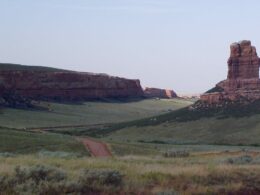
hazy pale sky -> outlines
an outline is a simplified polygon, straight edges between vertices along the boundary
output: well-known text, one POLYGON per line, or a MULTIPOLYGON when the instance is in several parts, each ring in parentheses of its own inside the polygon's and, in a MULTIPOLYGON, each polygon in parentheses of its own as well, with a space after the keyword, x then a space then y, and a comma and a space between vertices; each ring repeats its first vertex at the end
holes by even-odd
POLYGON ((0 62, 17 63, 32 65, 41 65, 89 72, 106 73, 117 76, 140 79, 143 86, 166 88, 171 88, 180 93, 192 93, 203 92, 212 87, 219 81, 226 78, 227 70, 226 62, 229 55, 229 45, 233 42, 248 38, 260 51, 260 0, 254 0, 132 0, 0 0, 0 62))

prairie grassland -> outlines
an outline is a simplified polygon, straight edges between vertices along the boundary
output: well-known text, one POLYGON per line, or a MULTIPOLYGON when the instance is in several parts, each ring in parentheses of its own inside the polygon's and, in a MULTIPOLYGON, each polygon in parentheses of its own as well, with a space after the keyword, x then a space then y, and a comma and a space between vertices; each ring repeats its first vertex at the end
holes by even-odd
POLYGON ((66 135, 58 134, 43 132, 32 132, 12 129, 0 128, 0 154, 5 152, 14 153, 27 154, 36 153, 40 151, 47 151, 60 152, 60 151, 69 153, 73 153, 76 155, 89 155, 84 146, 73 137, 66 135))
MULTIPOLYGON (((50 194, 62 186, 58 194, 73 193, 117 194, 209 194, 229 194, 260 193, 260 152, 248 152, 238 151, 236 152, 207 152, 191 153, 190 157, 182 158, 165 158, 161 156, 130 156, 116 157, 108 159, 99 159, 87 157, 79 158, 39 157, 35 155, 23 155, 11 157, 0 157, 0 182, 2 177, 8 178, 21 177, 21 173, 27 173, 21 171, 17 175, 17 164, 21 168, 32 167, 38 165, 42 165, 41 169, 46 170, 53 170, 49 167, 55 167, 67 175, 67 177, 57 181, 53 178, 52 182, 44 181, 44 185, 35 185, 35 192, 40 193, 45 192, 50 194), (84 170, 91 170, 88 174, 82 177, 84 170)), ((11 190, 28 190, 21 181, 17 186, 14 181, 19 181, 15 179, 8 183, 2 179, 7 186, 2 185, 2 192, 8 192, 8 184, 13 185, 11 190)))
POLYGON ((155 99, 141 99, 143 100, 125 102, 123 101, 110 100, 108 101, 84 102, 81 104, 69 104, 61 103, 41 102, 37 105, 46 109, 44 110, 29 110, 6 108, 0 108, 0 123, 2 127, 15 128, 20 129, 34 127, 68 126, 77 125, 87 125, 109 123, 114 123, 138 119, 155 115, 158 115, 190 105, 193 102, 179 99, 163 99, 159 100, 155 99))
MULTIPOLYGON (((145 142, 151 142, 155 141, 176 144, 207 144, 238 145, 260 145, 260 114, 247 117, 236 118, 234 117, 229 117, 221 119, 217 119, 216 117, 204 118, 184 122, 170 121, 163 122, 159 124, 139 125, 132 122, 131 126, 127 126, 113 131, 107 136, 107 139, 120 142, 124 142, 128 140, 133 142, 141 140, 145 142)), ((153 117, 154 120, 160 117, 153 117)), ((144 123, 148 121, 146 119, 144 123)))
POLYGON ((109 138, 103 138, 104 141, 108 143, 112 152, 117 156, 123 156, 134 155, 149 156, 161 154, 167 151, 175 150, 180 151, 188 151, 194 153, 199 153, 203 152, 205 154, 209 153, 211 154, 218 153, 224 151, 229 152, 228 155, 231 153, 236 152, 234 153, 241 151, 253 151, 260 152, 260 147, 254 146, 243 146, 235 145, 237 146, 223 145, 209 145, 197 144, 193 145, 183 144, 170 144, 166 142, 161 142, 161 143, 157 140, 150 142, 143 142, 142 140, 138 142, 135 142, 131 140, 125 139, 121 139, 121 142, 115 141, 113 139, 109 138))

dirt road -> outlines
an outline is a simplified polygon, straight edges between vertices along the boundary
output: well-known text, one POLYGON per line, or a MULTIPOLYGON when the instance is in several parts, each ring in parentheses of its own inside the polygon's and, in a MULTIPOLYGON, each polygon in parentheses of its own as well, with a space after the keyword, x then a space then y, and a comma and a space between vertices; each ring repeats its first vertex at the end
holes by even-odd
POLYGON ((105 143, 88 138, 79 138, 79 139, 90 152, 92 156, 97 157, 111 157, 112 155, 108 147, 105 143))

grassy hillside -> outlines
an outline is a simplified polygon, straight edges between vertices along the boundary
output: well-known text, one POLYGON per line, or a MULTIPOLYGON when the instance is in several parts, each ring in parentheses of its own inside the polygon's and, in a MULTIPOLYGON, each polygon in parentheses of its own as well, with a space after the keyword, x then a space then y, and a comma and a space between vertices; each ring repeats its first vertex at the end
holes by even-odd
POLYGON ((260 115, 257 109, 248 108, 242 108, 222 110, 216 111, 218 110, 194 111, 190 111, 185 108, 165 114, 154 117, 123 123, 112 125, 106 129, 100 130, 99 134, 108 135, 107 139, 118 141, 131 141, 148 143, 153 142, 161 143, 182 144, 217 144, 240 145, 260 145, 260 115))
POLYGON ((73 153, 80 155, 86 155, 88 154, 82 144, 75 140, 75 138, 69 136, 58 134, 54 134, 38 132, 28 132, 19 130, 19 131, 11 129, 0 128, 0 154, 8 152, 11 153, 32 153, 44 151, 58 152, 73 153))
POLYGON ((156 142, 178 144, 216 144, 239 145, 260 145, 260 115, 255 115, 255 116, 239 118, 234 118, 218 119, 213 117, 211 118, 203 118, 198 120, 185 122, 166 122, 156 125, 136 126, 126 127, 116 131, 112 132, 106 139, 117 141, 124 141, 124 142, 129 140, 139 142, 156 142))
POLYGON ((113 154, 117 156, 127 156, 131 155, 140 156, 154 156, 163 155, 165 152, 170 151, 187 151, 191 153, 209 153, 214 152, 219 153, 224 152, 253 151, 255 151, 260 152, 260 147, 252 146, 238 146, 218 145, 214 145, 196 144, 190 145, 192 144, 169 144, 161 142, 161 143, 155 141, 153 142, 136 142, 129 140, 128 140, 124 142, 118 142, 111 140, 106 140, 106 141, 109 145, 113 154))
MULTIPOLYGON (((122 143, 127 143, 131 142, 138 143, 152 143, 175 144, 206 144, 229 145, 249 145, 260 146, 260 126, 259 101, 256 104, 245 107, 230 107, 224 110, 219 109, 199 110, 194 111, 187 108, 183 108, 155 116, 145 118, 145 115, 141 115, 143 119, 136 120, 117 123, 94 126, 71 128, 53 129, 54 131, 71 135, 85 135, 99 137, 108 141, 112 141, 122 143)), ((154 111, 154 105, 152 108, 154 111)))
POLYGON ((0 63, 0 71, 18 70, 21 71, 44 71, 48 72, 61 71, 69 71, 67 70, 59 69, 50 67, 38 66, 31 66, 16 64, 4 63, 0 63))
POLYGON ((191 104, 191 102, 176 99, 168 100, 145 99, 145 100, 136 101, 128 102, 114 101, 102 102, 87 102, 80 104, 66 104, 42 102, 39 104, 47 110, 28 110, 5 108, 0 109, 0 126, 4 127, 15 128, 42 127, 61 126, 72 125, 85 125, 109 123, 114 123, 139 119, 168 112, 191 104))

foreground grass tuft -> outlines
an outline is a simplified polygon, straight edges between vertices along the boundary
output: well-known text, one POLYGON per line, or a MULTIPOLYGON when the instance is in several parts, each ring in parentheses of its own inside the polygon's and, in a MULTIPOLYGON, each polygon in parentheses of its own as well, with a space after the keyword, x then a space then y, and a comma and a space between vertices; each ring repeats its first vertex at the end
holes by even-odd
POLYGON ((175 194, 244 194, 247 192, 254 194, 260 193, 260 164, 255 163, 237 164, 230 164, 225 162, 229 158, 240 158, 241 156, 250 155, 253 159, 252 163, 259 158, 260 154, 252 151, 241 152, 223 152, 191 153, 189 157, 183 158, 165 158, 161 156, 130 156, 116 157, 109 159, 81 158, 69 158, 43 157, 39 158, 35 155, 26 156, 22 155, 17 155, 13 157, 0 157, 0 191, 7 194, 14 194, 18 192, 23 192, 29 194, 121 194, 162 194, 166 193, 175 194), (20 166, 16 167, 19 162, 20 166))

